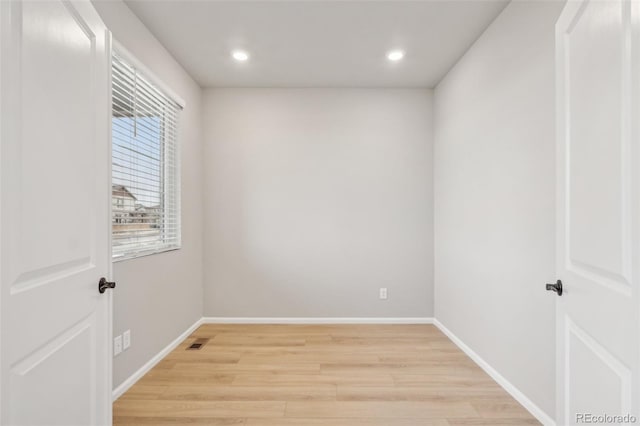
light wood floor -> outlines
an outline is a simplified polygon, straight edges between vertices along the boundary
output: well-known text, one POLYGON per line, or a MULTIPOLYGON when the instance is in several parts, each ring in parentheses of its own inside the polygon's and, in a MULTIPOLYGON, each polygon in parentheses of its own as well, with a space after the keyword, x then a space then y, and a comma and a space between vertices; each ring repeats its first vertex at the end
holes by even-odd
POLYGON ((530 425, 539 423, 436 328, 430 325, 203 325, 118 400, 113 407, 115 425, 143 425, 190 424, 268 426, 397 426, 530 425), (209 338, 209 342, 199 351, 184 350, 197 338, 209 338))

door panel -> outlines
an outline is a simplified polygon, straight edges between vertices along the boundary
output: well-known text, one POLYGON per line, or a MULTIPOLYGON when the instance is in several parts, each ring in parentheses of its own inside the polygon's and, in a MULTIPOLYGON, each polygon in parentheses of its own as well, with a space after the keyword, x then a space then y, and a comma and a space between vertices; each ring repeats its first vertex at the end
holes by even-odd
POLYGON ((576 414, 639 415, 638 373, 640 362, 640 302, 638 297, 639 235, 638 203, 640 199, 638 144, 638 120, 632 120, 638 110, 638 38, 637 1, 579 1, 568 2, 556 26, 557 69, 558 187, 557 269, 564 286, 564 294, 557 300, 557 402, 557 420, 559 424, 578 424, 576 414))
POLYGON ((21 130, 21 159, 17 164, 21 170, 20 238, 22 253, 23 274, 45 275, 53 269, 65 269, 78 264, 89 266, 92 262, 92 222, 95 206, 93 191, 95 185, 93 146, 86 142, 92 140, 95 134, 94 102, 96 94, 92 87, 96 35, 88 29, 70 6, 59 2, 41 3, 25 2, 22 7, 21 60, 22 87, 21 130), (51 237, 32 248, 29 243, 39 239, 43 234, 51 237), (61 208, 60 197, 65 199, 69 208, 61 208), (49 25, 43 25, 41 14, 46 14, 49 25), (55 176, 55 179, 42 179, 42 176, 55 176), (51 49, 52 42, 61 47, 51 49), (62 129, 59 123, 70 123, 62 129), (53 249, 47 243, 53 243, 57 249, 53 249), (59 104, 56 108, 51 108, 54 102, 59 104), (43 95, 50 99, 43 102, 43 95))
POLYGON ((96 415, 96 379, 95 375, 96 361, 95 356, 77 359, 76 353, 92 353, 96 330, 95 317, 92 316, 73 327, 13 366, 10 379, 10 403, 13 408, 10 413, 9 424, 29 424, 90 425, 99 424, 96 415), (62 418, 51 417, 51 413, 55 413, 60 407, 75 407, 62 418), (60 383, 65 383, 65 392, 59 392, 60 383), (23 401, 30 401, 25 405, 23 401))
POLYGON ((629 254, 629 234, 625 231, 629 229, 629 176, 628 157, 622 154, 628 152, 629 136, 622 120, 623 97, 622 68, 628 64, 623 54, 624 29, 622 23, 623 3, 595 1, 585 4, 578 13, 573 24, 565 34, 565 54, 569 65, 566 76, 566 88, 568 92, 567 128, 569 132, 568 169, 569 202, 567 223, 569 260, 572 271, 593 276, 595 282, 610 281, 611 285, 628 292, 629 254))
POLYGON ((17 1, 0 3, 2 42, 2 87, 1 252, 1 336, 2 394, 1 421, 10 425, 36 424, 89 425, 110 423, 111 366, 110 343, 110 291, 102 295, 97 291, 98 279, 110 274, 109 225, 110 192, 109 177, 109 35, 90 2, 86 1, 17 1))
POLYGON ((608 351, 585 332, 567 319, 565 323, 566 354, 565 371, 569 395, 567 399, 569 413, 629 413, 631 408, 631 371, 608 351))

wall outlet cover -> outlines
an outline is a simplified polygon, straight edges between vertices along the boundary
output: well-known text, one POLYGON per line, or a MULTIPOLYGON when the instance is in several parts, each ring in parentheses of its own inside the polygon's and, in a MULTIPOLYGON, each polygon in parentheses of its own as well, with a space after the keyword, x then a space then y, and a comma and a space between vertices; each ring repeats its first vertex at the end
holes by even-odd
POLYGON ((387 299, 387 288, 380 288, 379 294, 379 298, 383 300, 387 299))
POLYGON ((119 355, 122 351, 122 337, 123 336, 119 335, 114 338, 114 346, 113 348, 114 352, 114 356, 115 356, 119 355))
POLYGON ((123 350, 127 350, 130 347, 131 343, 131 332, 130 330, 126 330, 123 334, 123 350))

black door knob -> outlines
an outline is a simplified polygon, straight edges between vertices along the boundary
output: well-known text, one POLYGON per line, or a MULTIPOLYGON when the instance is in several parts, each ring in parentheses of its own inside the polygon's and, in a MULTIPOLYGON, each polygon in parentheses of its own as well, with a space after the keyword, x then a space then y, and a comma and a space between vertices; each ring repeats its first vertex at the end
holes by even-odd
POLYGON ((558 281, 554 284, 546 284, 546 290, 548 291, 552 291, 556 292, 559 297, 563 294, 563 288, 562 281, 560 280, 556 280, 558 281))
POLYGON ((116 287, 116 283, 114 282, 108 282, 103 276, 99 281, 99 287, 98 285, 99 293, 104 293, 107 289, 111 288, 112 289, 116 287))

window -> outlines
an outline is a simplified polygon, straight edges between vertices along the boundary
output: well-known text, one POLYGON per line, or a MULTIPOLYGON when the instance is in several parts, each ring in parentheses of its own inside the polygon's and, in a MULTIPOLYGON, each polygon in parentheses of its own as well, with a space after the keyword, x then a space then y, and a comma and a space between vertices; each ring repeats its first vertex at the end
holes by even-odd
POLYGON ((112 59, 112 252, 114 260, 130 258, 180 248, 180 232, 177 129, 180 106, 155 85, 138 69, 115 52, 112 59))

